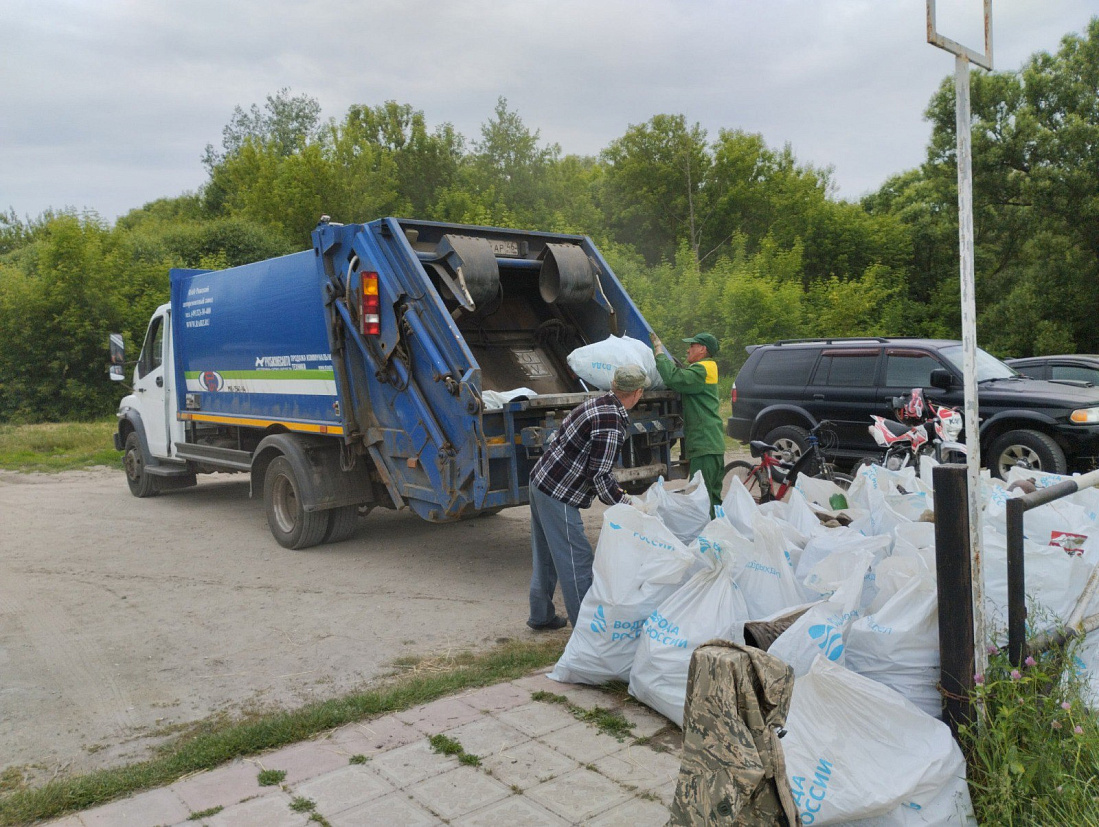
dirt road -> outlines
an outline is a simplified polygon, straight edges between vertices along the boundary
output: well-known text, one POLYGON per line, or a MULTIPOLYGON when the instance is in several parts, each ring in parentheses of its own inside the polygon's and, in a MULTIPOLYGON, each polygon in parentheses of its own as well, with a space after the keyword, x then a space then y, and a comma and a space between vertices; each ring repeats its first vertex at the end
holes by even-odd
MULTIPOLYGON (((429 525, 408 512, 377 511, 362 521, 351 541, 304 551, 287 551, 276 544, 267 529, 261 500, 250 500, 245 475, 203 478, 197 488, 141 501, 131 497, 119 470, 98 469, 54 475, 0 474, 0 767, 37 765, 33 777, 110 765, 141 757, 173 727, 252 704, 290 706, 346 692, 380 677, 396 657, 487 646, 502 638, 533 634, 525 628, 529 574, 529 510, 524 507, 448 526, 429 525)), ((603 509, 599 504, 585 513, 590 535, 595 541, 603 509)))

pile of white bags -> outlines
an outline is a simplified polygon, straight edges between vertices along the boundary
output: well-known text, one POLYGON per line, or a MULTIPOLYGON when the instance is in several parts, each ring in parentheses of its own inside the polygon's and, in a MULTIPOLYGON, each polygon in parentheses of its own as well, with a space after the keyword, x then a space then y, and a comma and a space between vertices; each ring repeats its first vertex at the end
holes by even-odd
POLYGON ((584 383, 601 390, 610 390, 614 372, 620 367, 627 365, 639 365, 644 369, 650 380, 649 390, 661 389, 665 387, 657 369, 654 354, 650 346, 639 340, 627 336, 617 337, 612 335, 605 340, 578 348, 571 352, 567 358, 568 365, 584 383))
POLYGON ((582 602, 576 626, 563 654, 549 678, 563 682, 600 684, 613 680, 628 680, 636 649, 646 620, 660 604, 675 592, 693 570, 706 564, 698 553, 682 544, 660 519, 627 505, 616 505, 606 510, 593 564, 593 582, 582 602))
MULTIPOLYGON (((609 508, 596 553, 593 585, 583 603, 578 624, 551 678, 591 683, 628 679, 630 693, 681 726, 692 650, 715 637, 744 643, 744 624, 802 613, 770 644, 768 651, 791 666, 795 676, 794 699, 783 744, 791 780, 805 824, 857 823, 861 825, 966 824, 973 822, 962 757, 940 721, 938 614, 932 490, 911 467, 895 473, 878 466, 864 466, 846 494, 849 525, 835 525, 831 483, 804 479, 785 501, 758 505, 736 478, 711 522, 705 489, 698 475, 681 491, 668 490, 662 479, 632 505, 609 508)), ((1024 549, 1029 621, 1039 631, 1068 619, 1099 559, 1099 491, 1088 490, 1027 513, 1024 549)), ((1006 629, 1006 537, 1003 522, 1007 499, 1022 495, 998 480, 982 480, 987 615, 991 628, 1006 629)), ((1091 690, 1091 703, 1099 710, 1099 633, 1093 633, 1077 647, 1074 668, 1091 690)), ((1016 469, 1011 475, 1043 487, 1063 478, 1016 469)), ((1089 612, 1099 612, 1099 594, 1089 612)))

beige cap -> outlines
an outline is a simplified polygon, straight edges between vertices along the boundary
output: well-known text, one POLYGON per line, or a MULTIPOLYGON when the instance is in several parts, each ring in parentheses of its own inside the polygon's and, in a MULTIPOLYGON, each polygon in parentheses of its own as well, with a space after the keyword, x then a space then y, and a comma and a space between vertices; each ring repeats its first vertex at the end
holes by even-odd
POLYGON ((648 375, 640 365, 628 364, 617 368, 613 376, 612 385, 613 389, 628 393, 647 387, 650 383, 648 375))

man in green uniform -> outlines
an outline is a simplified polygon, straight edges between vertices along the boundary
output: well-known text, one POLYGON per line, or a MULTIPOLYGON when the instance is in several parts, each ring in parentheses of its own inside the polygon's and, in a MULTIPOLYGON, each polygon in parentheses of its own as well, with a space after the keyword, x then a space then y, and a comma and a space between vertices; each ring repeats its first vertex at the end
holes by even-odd
POLYGON ((718 353, 719 343, 712 334, 704 332, 682 341, 689 344, 686 367, 679 367, 669 357, 662 343, 655 335, 651 337, 657 368, 667 387, 681 393, 684 412, 686 453, 689 459, 689 472, 693 476, 696 471, 701 471, 713 506, 720 504, 724 462, 725 443, 723 423, 719 413, 718 370, 713 357, 718 353))

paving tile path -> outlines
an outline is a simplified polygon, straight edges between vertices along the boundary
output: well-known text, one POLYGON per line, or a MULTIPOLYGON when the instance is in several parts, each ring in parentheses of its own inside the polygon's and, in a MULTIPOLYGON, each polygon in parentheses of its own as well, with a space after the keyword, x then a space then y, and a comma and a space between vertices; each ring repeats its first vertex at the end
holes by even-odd
POLYGON ((678 771, 682 736, 666 719, 637 704, 622 704, 615 696, 589 687, 556 683, 540 672, 515 681, 468 692, 394 714, 340 728, 321 737, 195 775, 157 789, 52 822, 55 827, 197 825, 241 827, 391 825, 621 825, 631 827, 665 825, 678 771), (574 708, 591 709, 597 706, 617 712, 633 725, 632 735, 615 737, 576 717, 574 708), (444 734, 481 763, 476 765, 433 751, 429 738, 444 734), (281 784, 260 787, 258 776, 263 769, 286 772, 281 784), (540 691, 567 698, 570 705, 537 698, 540 691))

